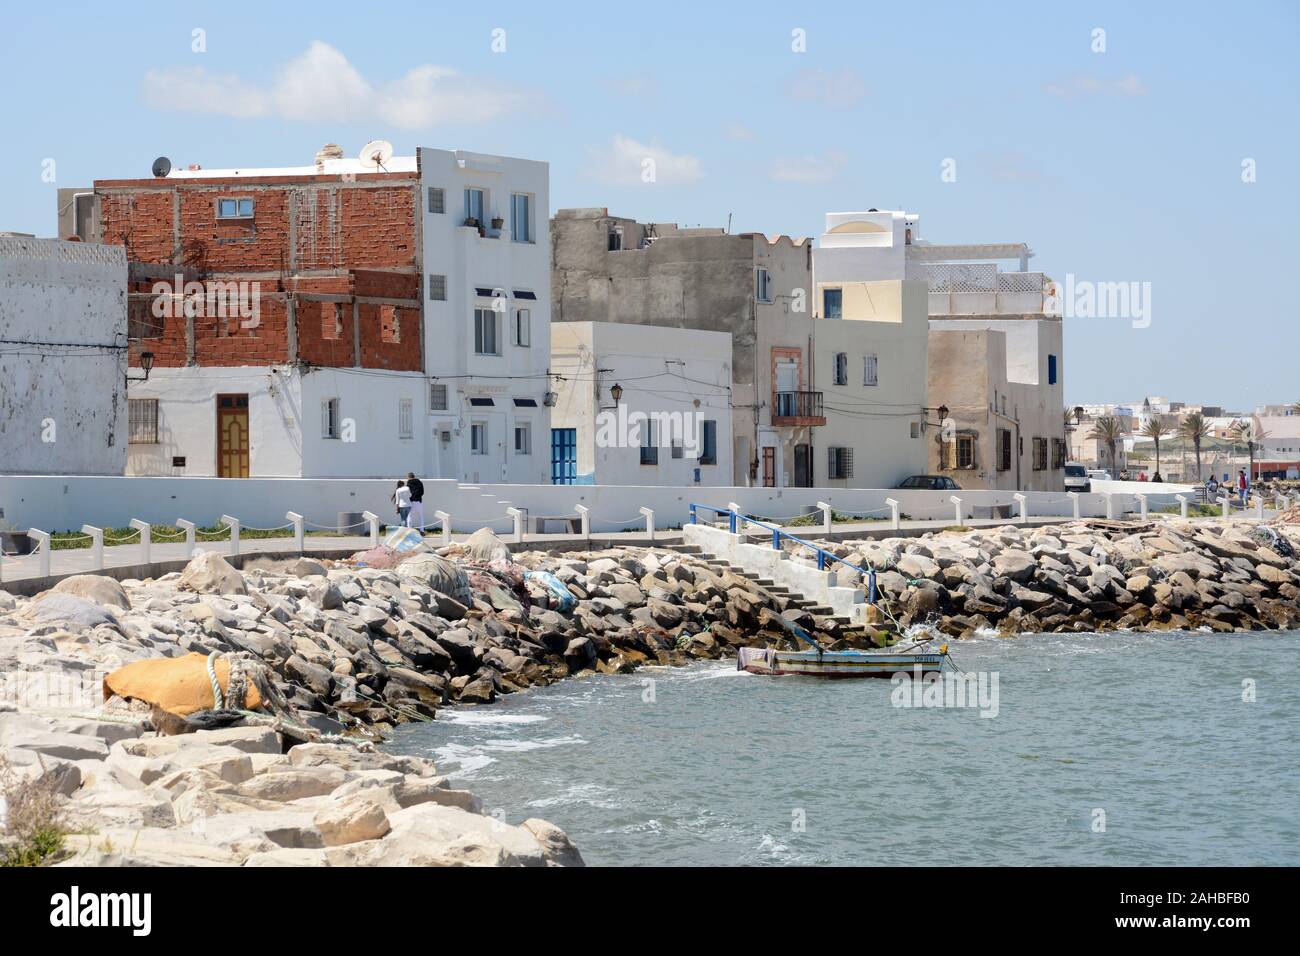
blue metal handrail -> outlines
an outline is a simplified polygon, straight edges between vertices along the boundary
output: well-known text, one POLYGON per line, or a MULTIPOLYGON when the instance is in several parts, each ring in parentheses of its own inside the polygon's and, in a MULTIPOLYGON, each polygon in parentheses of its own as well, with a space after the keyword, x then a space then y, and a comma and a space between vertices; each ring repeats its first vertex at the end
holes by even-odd
POLYGON ((825 572, 828 563, 840 563, 864 576, 868 582, 868 603, 873 605, 877 603, 876 573, 874 569, 860 567, 807 540, 787 532, 778 526, 772 525, 730 509, 692 503, 689 507, 690 523, 697 524, 697 508, 701 508, 716 514, 727 514, 729 521, 729 531, 733 534, 738 533, 738 521, 742 519, 772 532, 772 545, 774 550, 781 550, 781 539, 785 538, 797 544, 810 548, 817 554, 817 569, 825 572))

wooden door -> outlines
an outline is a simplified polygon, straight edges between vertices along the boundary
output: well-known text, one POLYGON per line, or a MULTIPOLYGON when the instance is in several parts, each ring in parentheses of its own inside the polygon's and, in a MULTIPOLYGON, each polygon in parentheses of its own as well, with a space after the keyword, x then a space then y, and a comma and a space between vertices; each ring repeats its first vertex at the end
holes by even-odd
POLYGON ((775 478, 775 448, 771 446, 765 446, 762 450, 762 483, 763 487, 775 487, 776 483, 775 478))
POLYGON ((249 438, 249 410, 247 394, 235 395, 217 395, 217 415, 218 477, 229 478, 249 478, 250 443, 249 438))

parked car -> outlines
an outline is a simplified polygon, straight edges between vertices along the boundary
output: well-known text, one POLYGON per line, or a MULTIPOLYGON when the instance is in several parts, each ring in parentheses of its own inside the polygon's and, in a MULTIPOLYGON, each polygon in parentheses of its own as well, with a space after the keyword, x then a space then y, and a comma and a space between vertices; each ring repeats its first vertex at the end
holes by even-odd
POLYGON ((1103 480, 1108 481, 1113 480, 1112 477, 1108 471, 1100 469, 1087 470, 1088 477, 1093 480, 1103 480))
POLYGON ((1078 493, 1089 493, 1091 489, 1091 481, 1088 471, 1085 466, 1079 463, 1071 463, 1067 462, 1064 469, 1064 485, 1066 490, 1078 493))
POLYGON ((945 476, 921 475, 914 475, 905 479, 896 486, 899 489, 926 490, 962 490, 952 479, 945 476))

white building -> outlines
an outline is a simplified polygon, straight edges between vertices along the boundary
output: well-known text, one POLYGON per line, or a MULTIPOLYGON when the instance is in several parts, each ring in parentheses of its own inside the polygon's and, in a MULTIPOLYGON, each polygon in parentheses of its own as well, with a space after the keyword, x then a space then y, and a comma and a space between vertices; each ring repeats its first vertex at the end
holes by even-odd
POLYGON ((731 333, 611 322, 573 321, 552 326, 551 369, 557 378, 557 401, 551 417, 554 440, 552 481, 557 484, 729 486, 732 478, 732 338, 731 333))
POLYGON ((128 422, 125 386, 127 367, 127 260, 123 248, 52 239, 0 235, 0 474, 122 475, 126 462, 128 422))
POLYGON ((417 474, 480 483, 549 480, 549 203, 547 163, 454 150, 420 148, 414 156, 346 160, 338 147, 326 146, 307 167, 172 170, 161 178, 96 182, 96 207, 86 213, 104 239, 131 238, 131 356, 150 349, 157 357, 152 381, 131 387, 132 413, 148 426, 132 433, 129 473, 229 477, 361 477, 417 474), (178 307, 195 299, 170 291, 174 274, 196 283, 237 285, 257 293, 258 315, 251 320, 228 321, 178 307), (170 297, 178 306, 159 319, 156 304, 170 297))

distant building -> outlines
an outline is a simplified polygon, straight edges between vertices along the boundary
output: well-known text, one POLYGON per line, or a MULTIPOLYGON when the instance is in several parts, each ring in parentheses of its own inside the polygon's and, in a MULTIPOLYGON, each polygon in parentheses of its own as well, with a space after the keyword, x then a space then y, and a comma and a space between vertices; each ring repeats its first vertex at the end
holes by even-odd
POLYGON ((452 150, 419 149, 416 156, 345 160, 339 147, 326 146, 311 166, 214 170, 192 168, 149 179, 98 181, 91 209, 78 194, 61 198, 60 212, 96 224, 103 241, 122 243, 131 259, 131 361, 147 349, 156 355, 153 378, 131 390, 132 415, 153 425, 133 434, 128 467, 132 474, 362 477, 416 473, 475 482, 547 481, 549 320, 548 168, 545 163, 452 150))
POLYGON ((552 442, 555 447, 553 484, 716 486, 732 484, 732 345, 729 333, 620 323, 562 322, 552 326, 551 368, 556 380, 557 401, 552 411, 552 442))
POLYGON ((122 247, 0 234, 0 474, 121 475, 125 471, 130 423, 126 399, 127 351, 127 257, 122 247))

